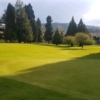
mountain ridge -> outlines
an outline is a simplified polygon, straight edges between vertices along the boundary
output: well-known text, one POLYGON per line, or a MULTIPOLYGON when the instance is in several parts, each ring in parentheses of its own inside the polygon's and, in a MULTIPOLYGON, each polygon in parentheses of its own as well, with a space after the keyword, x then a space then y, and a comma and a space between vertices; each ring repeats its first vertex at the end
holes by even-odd
MULTIPOLYGON (((69 23, 63 23, 55 22, 53 23, 52 24, 53 28, 55 31, 58 27, 59 28, 64 31, 66 32, 68 28, 69 23)), ((90 33, 100 33, 100 26, 87 25, 86 26, 87 28, 90 33)), ((45 28, 45 23, 43 23, 43 28, 45 28)))

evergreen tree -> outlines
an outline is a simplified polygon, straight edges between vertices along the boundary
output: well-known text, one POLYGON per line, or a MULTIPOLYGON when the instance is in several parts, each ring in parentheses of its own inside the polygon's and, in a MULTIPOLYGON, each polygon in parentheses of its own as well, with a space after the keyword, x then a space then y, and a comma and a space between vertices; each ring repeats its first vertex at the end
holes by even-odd
POLYGON ((36 38, 38 44, 39 41, 40 42, 44 41, 43 40, 43 37, 42 26, 40 19, 38 17, 37 22, 37 38, 36 36, 37 40, 36 38))
POLYGON ((1 19, 5 24, 6 18, 6 11, 5 10, 2 16, 1 19))
POLYGON ((80 21, 78 25, 78 32, 88 33, 88 31, 85 25, 82 20, 81 18, 80 21))
POLYGON ((0 32, 1 30, 2 34, 0 34, 0 39, 3 39, 4 41, 5 37, 5 33, 6 35, 5 30, 5 25, 6 15, 6 11, 5 11, 2 16, 0 20, 0 23, 3 23, 4 24, 3 27, 0 28, 0 32))
POLYGON ((21 11, 23 7, 23 3, 19 0, 17 0, 16 5, 15 3, 16 16, 16 30, 18 42, 21 43, 22 39, 22 33, 21 32, 22 28, 21 30, 22 26, 21 28, 22 23, 21 20, 22 22, 21 16, 22 18, 21 13, 21 11))
POLYGON ((17 27, 17 32, 18 42, 21 43, 22 41, 27 42, 31 42, 33 39, 32 28, 30 24, 30 21, 28 19, 27 12, 26 14, 25 9, 23 3, 19 0, 17 0, 16 5, 16 27, 17 25, 16 29, 17 27))
POLYGON ((57 45, 62 43, 62 37, 60 32, 58 28, 57 28, 53 37, 52 43, 57 45))
POLYGON ((53 30, 52 26, 51 22, 52 24, 52 20, 51 16, 48 16, 46 19, 47 22, 45 26, 46 29, 44 37, 45 41, 47 41, 49 44, 52 39, 53 30))
POLYGON ((29 4, 25 6, 25 9, 28 16, 28 18, 30 21, 32 28, 34 39, 35 43, 37 40, 36 41, 37 37, 36 39, 37 36, 37 28, 35 19, 35 15, 32 7, 31 4, 29 4))
POLYGON ((5 40, 10 40, 10 42, 14 42, 12 41, 16 39, 15 25, 15 8, 9 3, 7 7, 6 15, 4 19, 5 21, 6 26, 5 33, 5 40))
POLYGON ((72 17, 72 19, 69 24, 68 29, 66 33, 67 36, 72 35, 70 36, 74 36, 77 32, 77 26, 74 20, 74 17, 72 17))

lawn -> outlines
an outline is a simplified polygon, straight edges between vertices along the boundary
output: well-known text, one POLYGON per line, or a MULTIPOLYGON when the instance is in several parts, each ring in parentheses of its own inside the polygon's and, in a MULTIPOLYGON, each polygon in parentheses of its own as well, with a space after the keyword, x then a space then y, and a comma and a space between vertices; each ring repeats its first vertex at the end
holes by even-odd
POLYGON ((100 46, 85 46, 84 49, 83 49, 79 47, 67 47, 66 45, 62 45, 58 46, 45 44, 11 44, 1 43, 0 46, 0 100, 100 100, 100 50, 100 46))

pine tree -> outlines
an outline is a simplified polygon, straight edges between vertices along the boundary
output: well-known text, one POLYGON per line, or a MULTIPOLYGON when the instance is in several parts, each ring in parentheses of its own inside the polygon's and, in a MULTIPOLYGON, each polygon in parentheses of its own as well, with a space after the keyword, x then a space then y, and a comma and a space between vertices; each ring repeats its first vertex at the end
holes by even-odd
POLYGON ((37 22, 37 38, 36 36, 37 40, 36 38, 38 44, 39 41, 40 42, 44 41, 43 40, 43 37, 42 26, 40 19, 38 17, 37 22))
POLYGON ((88 31, 85 25, 82 20, 81 18, 80 21, 78 25, 78 32, 88 33, 88 31))
POLYGON ((15 3, 16 16, 16 30, 18 42, 21 43, 22 39, 22 32, 21 31, 22 29, 21 28, 23 27, 21 26, 22 24, 21 20, 22 22, 21 16, 22 18, 21 13, 21 11, 23 7, 23 3, 19 0, 17 0, 16 5, 15 3))
POLYGON ((15 25, 15 8, 9 3, 7 7, 6 15, 4 19, 5 21, 6 26, 5 33, 5 40, 9 40, 10 42, 14 42, 12 41, 16 39, 15 25))
POLYGON ((52 20, 51 16, 48 16, 46 19, 47 22, 45 26, 46 29, 44 37, 45 41, 47 41, 49 44, 52 39, 53 30, 52 26, 51 22, 52 24, 52 20))
POLYGON ((53 37, 52 43, 57 45, 62 43, 62 37, 60 32, 58 28, 57 28, 53 37))
POLYGON ((77 32, 77 26, 74 20, 74 17, 72 17, 72 19, 69 24, 68 29, 66 33, 66 36, 74 36, 77 32))
POLYGON ((5 24, 6 18, 6 11, 5 10, 2 16, 1 19, 5 24))
POLYGON ((37 28, 35 19, 35 15, 32 7, 31 4, 29 4, 25 6, 25 9, 28 16, 28 18, 30 21, 32 28, 34 39, 35 43, 37 40, 36 41, 37 37, 36 39, 37 36, 37 28))
POLYGON ((16 5, 16 27, 17 25, 16 29, 17 27, 17 32, 18 42, 21 43, 22 41, 26 43, 27 42, 31 42, 33 39, 32 28, 30 24, 30 21, 28 19, 27 12, 26 14, 25 9, 23 3, 19 0, 17 0, 16 5))
POLYGON ((21 31, 22 35, 22 41, 27 42, 31 42, 33 39, 32 26, 31 28, 30 21, 28 19, 27 15, 24 8, 22 10, 21 16, 22 14, 22 19, 21 23, 22 21, 21 27, 22 27, 21 31))

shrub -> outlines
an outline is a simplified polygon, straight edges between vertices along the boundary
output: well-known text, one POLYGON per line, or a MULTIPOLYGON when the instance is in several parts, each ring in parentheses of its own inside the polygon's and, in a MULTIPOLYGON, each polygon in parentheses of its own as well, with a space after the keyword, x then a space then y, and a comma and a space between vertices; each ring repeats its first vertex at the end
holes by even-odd
POLYGON ((62 37, 58 28, 57 28, 53 37, 52 42, 52 43, 57 45, 62 43, 62 37))
POLYGON ((73 36, 68 36, 63 38, 63 43, 65 44, 69 44, 67 45, 73 46, 75 42, 75 37, 73 36))
POLYGON ((95 43, 94 41, 89 34, 83 33, 77 33, 75 36, 75 40, 79 45, 80 46, 87 45, 91 45, 95 43))

